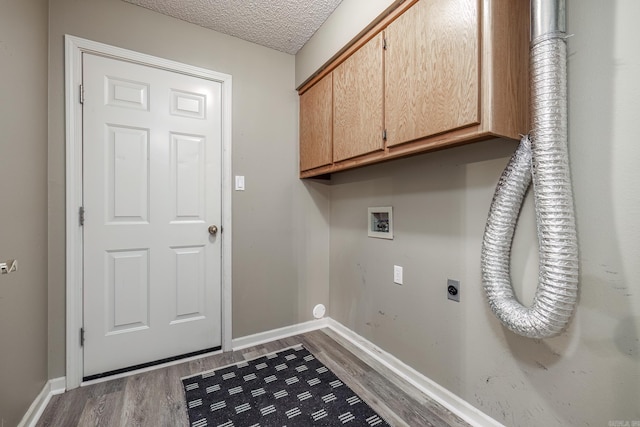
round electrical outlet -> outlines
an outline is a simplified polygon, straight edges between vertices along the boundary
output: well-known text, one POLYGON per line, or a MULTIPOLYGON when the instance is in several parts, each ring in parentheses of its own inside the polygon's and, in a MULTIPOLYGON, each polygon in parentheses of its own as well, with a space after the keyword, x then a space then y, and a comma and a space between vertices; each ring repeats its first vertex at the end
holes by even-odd
POLYGON ((317 304, 313 309, 313 314, 314 318, 319 319, 323 318, 326 312, 326 309, 324 305, 322 304, 317 304))

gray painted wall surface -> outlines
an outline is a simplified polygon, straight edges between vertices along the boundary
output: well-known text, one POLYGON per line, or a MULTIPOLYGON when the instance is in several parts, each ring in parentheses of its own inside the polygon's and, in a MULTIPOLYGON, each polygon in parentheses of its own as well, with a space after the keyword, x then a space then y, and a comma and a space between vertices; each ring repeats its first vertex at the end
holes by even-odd
POLYGON ((47 0, 24 0, 3 2, 0 14, 0 195, 0 262, 15 257, 19 262, 19 271, 6 275, 0 275, 0 426, 16 426, 47 380, 47 263, 46 246, 47 224, 47 112, 46 105, 47 83, 47 0))
POLYGON ((63 37, 65 33, 229 74, 233 76, 233 174, 246 176, 246 192, 233 192, 233 336, 238 337, 286 326, 310 319, 313 304, 328 301, 328 207, 325 187, 297 180, 297 95, 294 89, 294 57, 187 23, 117 0, 50 0, 50 63, 49 84, 50 96, 49 199, 49 314, 50 378, 65 375, 65 223, 64 98, 63 37))
MULTIPOLYGON (((640 422, 640 263, 640 173, 638 169, 637 119, 640 115, 640 51, 637 47, 640 4, 636 0, 569 1, 568 11, 569 53, 570 148, 581 259, 581 288, 578 310, 567 332, 553 339, 535 340, 519 337, 504 329, 488 309, 480 284, 480 249, 483 230, 494 187, 516 144, 497 140, 424 155, 334 175, 330 192, 330 315, 502 423, 511 426, 608 426, 610 421, 640 422), (394 206, 394 241, 367 238, 367 206, 394 206), (461 303, 446 300, 446 278, 461 279, 461 303), (393 285, 392 265, 404 266, 404 286, 393 285)), ((532 299, 537 283, 537 244, 531 196, 524 207, 513 248, 512 273, 517 295, 526 303, 532 299)))
MULTIPOLYGON (((634 43, 640 35, 633 18, 640 16, 640 4, 632 0, 568 2, 569 32, 575 34, 569 43, 570 143, 582 268, 580 304, 568 332, 551 340, 527 340, 504 330, 488 310, 479 283, 479 243, 494 185, 514 146, 511 142, 491 141, 334 175, 332 186, 297 179, 297 98, 293 88, 329 58, 322 38, 349 40, 362 29, 338 14, 331 20, 345 24, 311 40, 319 50, 309 49, 297 56, 294 75, 294 58, 114 0, 54 0, 50 2, 49 122, 49 160, 46 164, 46 108, 41 95, 46 92, 46 1, 13 2, 0 16, 0 54, 3 79, 0 124, 5 133, 0 160, 0 190, 12 198, 0 208, 0 259, 16 256, 22 263, 18 274, 0 277, 0 385, 0 415, 10 425, 16 423, 41 389, 47 375, 46 288, 48 260, 49 379, 64 375, 64 150, 63 33, 71 34, 231 74, 234 78, 234 173, 247 176, 247 192, 234 194, 234 337, 308 320, 311 307, 318 302, 329 303, 330 315, 507 425, 605 425, 614 420, 639 420, 640 382, 640 290, 636 278, 640 277, 640 197, 636 164, 640 154, 634 133, 640 112, 640 53, 634 43), (391 242, 366 238, 366 206, 394 205, 396 239, 391 242), (447 302, 444 284, 447 276, 462 280, 462 303, 447 302), (405 266, 405 286, 392 285, 392 264, 405 266), (49 183, 48 259, 43 237, 47 234, 45 211, 47 167, 49 183), (17 335, 10 324, 22 324, 17 335), (9 392, 6 384, 18 386, 9 392)), ((536 285, 537 263, 531 199, 526 202, 514 245, 513 274, 517 294, 528 302, 536 285)))

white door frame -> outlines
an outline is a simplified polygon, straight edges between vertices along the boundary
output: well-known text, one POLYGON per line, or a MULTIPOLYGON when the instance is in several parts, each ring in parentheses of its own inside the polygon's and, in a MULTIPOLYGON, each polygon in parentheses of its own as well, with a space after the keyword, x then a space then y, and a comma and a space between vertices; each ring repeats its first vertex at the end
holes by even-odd
POLYGON ((80 386, 83 376, 83 354, 79 336, 83 321, 83 249, 82 228, 79 223, 79 209, 82 205, 83 184, 82 171, 82 112, 79 89, 82 82, 82 52, 88 52, 214 81, 221 83, 222 87, 222 238, 221 286, 222 290, 222 351, 231 351, 231 285, 232 281, 231 272, 231 198, 231 127, 232 77, 229 75, 88 40, 65 34, 65 100, 66 122, 66 388, 71 389, 80 386))

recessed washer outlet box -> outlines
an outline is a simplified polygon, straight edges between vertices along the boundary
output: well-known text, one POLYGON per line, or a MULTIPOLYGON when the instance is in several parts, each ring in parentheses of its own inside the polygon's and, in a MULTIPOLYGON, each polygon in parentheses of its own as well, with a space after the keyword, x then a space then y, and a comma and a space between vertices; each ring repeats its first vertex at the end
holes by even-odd
POLYGON ((447 297, 448 299, 453 301, 460 302, 460 282, 457 280, 448 279, 447 282, 447 297))

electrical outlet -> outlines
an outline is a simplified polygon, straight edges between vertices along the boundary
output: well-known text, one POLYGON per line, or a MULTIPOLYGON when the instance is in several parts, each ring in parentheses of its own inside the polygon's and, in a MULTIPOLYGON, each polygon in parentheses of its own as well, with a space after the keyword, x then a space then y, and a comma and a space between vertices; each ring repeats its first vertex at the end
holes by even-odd
POLYGON ((447 297, 448 299, 453 301, 460 302, 460 282, 457 280, 448 279, 447 282, 447 297))
POLYGON ((394 274, 394 283, 401 285, 403 284, 403 267, 401 266, 394 265, 393 276, 394 274))

